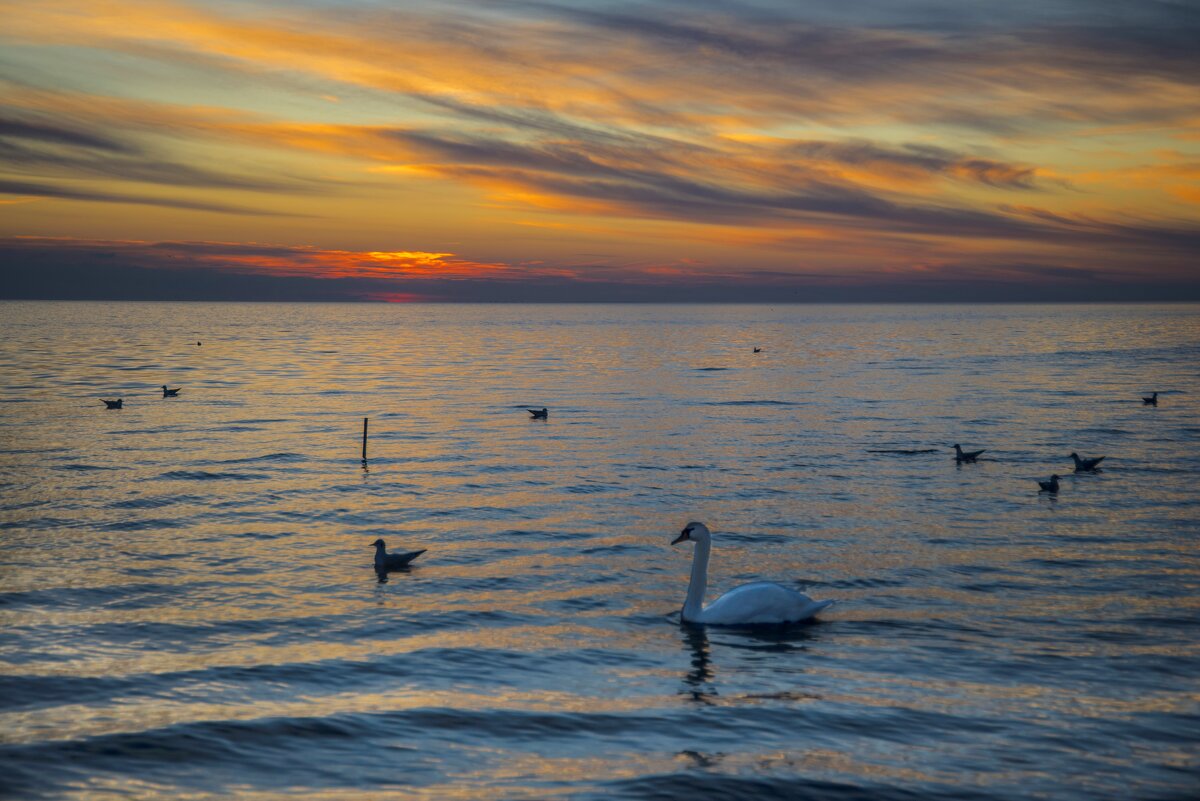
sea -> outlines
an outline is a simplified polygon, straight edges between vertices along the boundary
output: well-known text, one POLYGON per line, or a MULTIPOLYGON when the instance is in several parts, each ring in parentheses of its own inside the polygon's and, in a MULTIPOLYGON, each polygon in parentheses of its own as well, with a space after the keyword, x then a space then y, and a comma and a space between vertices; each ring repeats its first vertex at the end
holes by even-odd
POLYGON ((7 799, 863 799, 1192 799, 1200 788, 1200 305, 511 305, 0 302, 0 797, 7 799), (693 551, 670 543, 690 520, 714 531, 709 598, 746 581, 771 580, 837 603, 808 624, 765 628, 694 627, 680 622, 693 551), (371 543, 380 537, 392 551, 427 549, 407 570, 376 576, 371 543), (1074 473, 1070 453, 1105 458, 1097 473, 1074 473), (953 445, 984 452, 975 463, 955 463, 953 445), (1038 491, 1053 473, 1062 476, 1057 495, 1038 491))

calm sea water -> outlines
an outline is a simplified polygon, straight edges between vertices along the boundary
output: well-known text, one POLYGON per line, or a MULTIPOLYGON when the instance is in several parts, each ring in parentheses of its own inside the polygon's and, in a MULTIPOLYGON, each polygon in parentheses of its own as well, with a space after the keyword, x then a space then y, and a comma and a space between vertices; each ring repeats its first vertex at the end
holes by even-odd
POLYGON ((1200 407, 1200 308, 1193 306, 810 307, 127 304, 0 303, 0 796, 15 798, 472 799, 507 798, 1158 799, 1194 797, 1200 782, 1200 407), (667 543, 693 518, 715 530, 709 597, 745 580, 773 579, 839 602, 816 624, 782 630, 689 629, 678 622, 692 551, 667 543), (377 582, 369 543, 380 536, 396 549, 428 548, 411 570, 377 582), (1072 475, 1070 451, 1108 457, 1101 474, 1072 475), (949 446, 988 450, 979 464, 955 466, 949 446), (1065 477, 1057 499, 1035 491, 1053 471, 1065 477), (369 465, 359 463, 362 417, 371 418, 369 465), (523 406, 550 407, 548 421, 530 420, 523 406), (98 398, 121 396, 126 408, 107 412, 98 398), (162 399, 161 384, 183 387, 178 399, 162 399), (1157 409, 1138 398, 1159 390, 1157 409))

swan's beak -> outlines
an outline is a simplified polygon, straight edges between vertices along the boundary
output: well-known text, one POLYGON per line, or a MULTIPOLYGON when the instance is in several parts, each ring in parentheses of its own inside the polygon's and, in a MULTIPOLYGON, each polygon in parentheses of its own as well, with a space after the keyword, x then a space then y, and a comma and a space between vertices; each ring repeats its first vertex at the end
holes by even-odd
POLYGON ((690 530, 684 529, 677 538, 674 539, 671 543, 671 545, 674 545, 689 539, 690 530))

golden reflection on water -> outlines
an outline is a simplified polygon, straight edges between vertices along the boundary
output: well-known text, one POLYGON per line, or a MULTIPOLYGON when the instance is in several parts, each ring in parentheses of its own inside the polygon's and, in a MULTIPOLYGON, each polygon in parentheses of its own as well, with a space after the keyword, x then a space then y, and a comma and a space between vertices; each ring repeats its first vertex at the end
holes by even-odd
MULTIPOLYGON (((82 702, 60 697, 0 712, 0 744, 61 742, 203 722, 344 716, 431 709, 682 718, 690 742, 640 752, 597 739, 591 755, 495 741, 466 769, 417 742, 408 744, 445 773, 418 786, 371 786, 371 798, 549 797, 583 784, 695 770, 742 776, 808 775, 918 787, 968 774, 982 787, 1048 781, 1043 762, 973 773, 973 758, 915 731, 911 743, 869 740, 872 715, 918 713, 1074 732, 1196 707, 1197 686, 1174 678, 1120 692, 1129 660, 1159 667, 1197 658, 1200 648, 1169 625, 1197 611, 1194 490, 1180 438, 1195 437, 1195 370, 1180 361, 1106 355, 1126 318, 1013 310, 991 316, 893 310, 570 309, 551 327, 528 310, 409 308, 137 307, 139 322, 121 338, 90 336, 121 324, 128 309, 75 308, 56 334, 26 309, 26 328, 0 340, 5 406, 3 581, 0 630, 19 633, 0 648, 4 671, 23 678, 120 679, 122 688, 82 702), (708 520, 717 532, 708 596, 753 579, 775 579, 839 601, 822 623, 786 637, 688 630, 677 625, 692 553, 667 543, 686 519, 708 520), (724 714, 753 732, 758 715, 783 710, 796 730, 795 751, 747 734, 738 747, 707 748, 724 714), (377 583, 368 544, 379 536, 393 549, 429 548, 411 570, 377 583), (1111 456, 1101 476, 1068 476, 1070 450, 1111 456), (1179 389, 1148 417, 1132 400, 1135 387, 1179 389), (991 461, 955 467, 949 445, 986 446, 991 461), (1067 478, 1057 500, 1038 497, 1033 480, 1055 471, 1067 478), (357 462, 362 417, 371 418, 368 470, 357 462), (879 456, 869 448, 937 448, 930 456, 879 456), (488 669, 457 675, 454 655, 481 659, 488 669), (120 394, 127 407, 109 414, 94 397, 120 394), (351 669, 364 664, 397 671, 358 679, 351 669), (551 419, 531 422, 522 407, 546 405, 551 419), (179 399, 161 399, 160 383, 184 386, 179 399), (821 731, 822 716, 834 716, 846 731, 821 731), (1061 673, 1072 665, 1091 665, 1092 676, 1061 673), (260 668, 261 683, 236 671, 260 668)), ((87 786, 63 787, 62 797, 222 797, 199 788, 95 772, 87 786)), ((1162 350, 1200 341, 1196 314, 1144 328, 1162 350)), ((301 786, 270 792, 251 783, 225 789, 241 798, 343 798, 361 793, 301 786)), ((1115 755, 1071 755, 1115 771, 1138 770, 1115 755)), ((1161 748, 1147 764, 1183 764, 1181 749, 1161 748)))

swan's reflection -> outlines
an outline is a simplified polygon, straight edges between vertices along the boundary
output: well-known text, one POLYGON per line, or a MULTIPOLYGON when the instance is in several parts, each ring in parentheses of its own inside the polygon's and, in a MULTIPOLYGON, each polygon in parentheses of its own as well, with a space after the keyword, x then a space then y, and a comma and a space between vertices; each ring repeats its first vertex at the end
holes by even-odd
POLYGON ((737 637, 721 644, 733 648, 772 654, 779 654, 797 652, 807 650, 808 644, 817 640, 817 632, 821 624, 817 621, 806 621, 785 626, 742 627, 733 632, 737 637))
POLYGON ((684 677, 684 681, 687 686, 681 690, 681 694, 690 695, 692 700, 710 705, 715 704, 718 693, 710 684, 714 674, 711 667, 710 646, 706 628, 701 625, 682 623, 680 627, 683 634, 684 642, 692 652, 691 662, 692 668, 684 677))
MULTIPOLYGON (((793 700, 819 697, 802 689, 788 687, 757 693, 722 698, 714 685, 715 673, 711 656, 711 645, 706 626, 683 623, 680 627, 684 643, 691 652, 691 669, 683 677, 684 686, 678 693, 694 701, 708 705, 736 703, 742 700, 793 700)), ((722 631, 723 636, 719 643, 724 648, 741 650, 740 656, 731 651, 725 655, 737 662, 742 669, 750 669, 756 663, 776 664, 781 656, 805 651, 820 636, 815 632, 816 624, 744 628, 722 631)), ((795 666, 788 673, 794 677, 795 666)))

